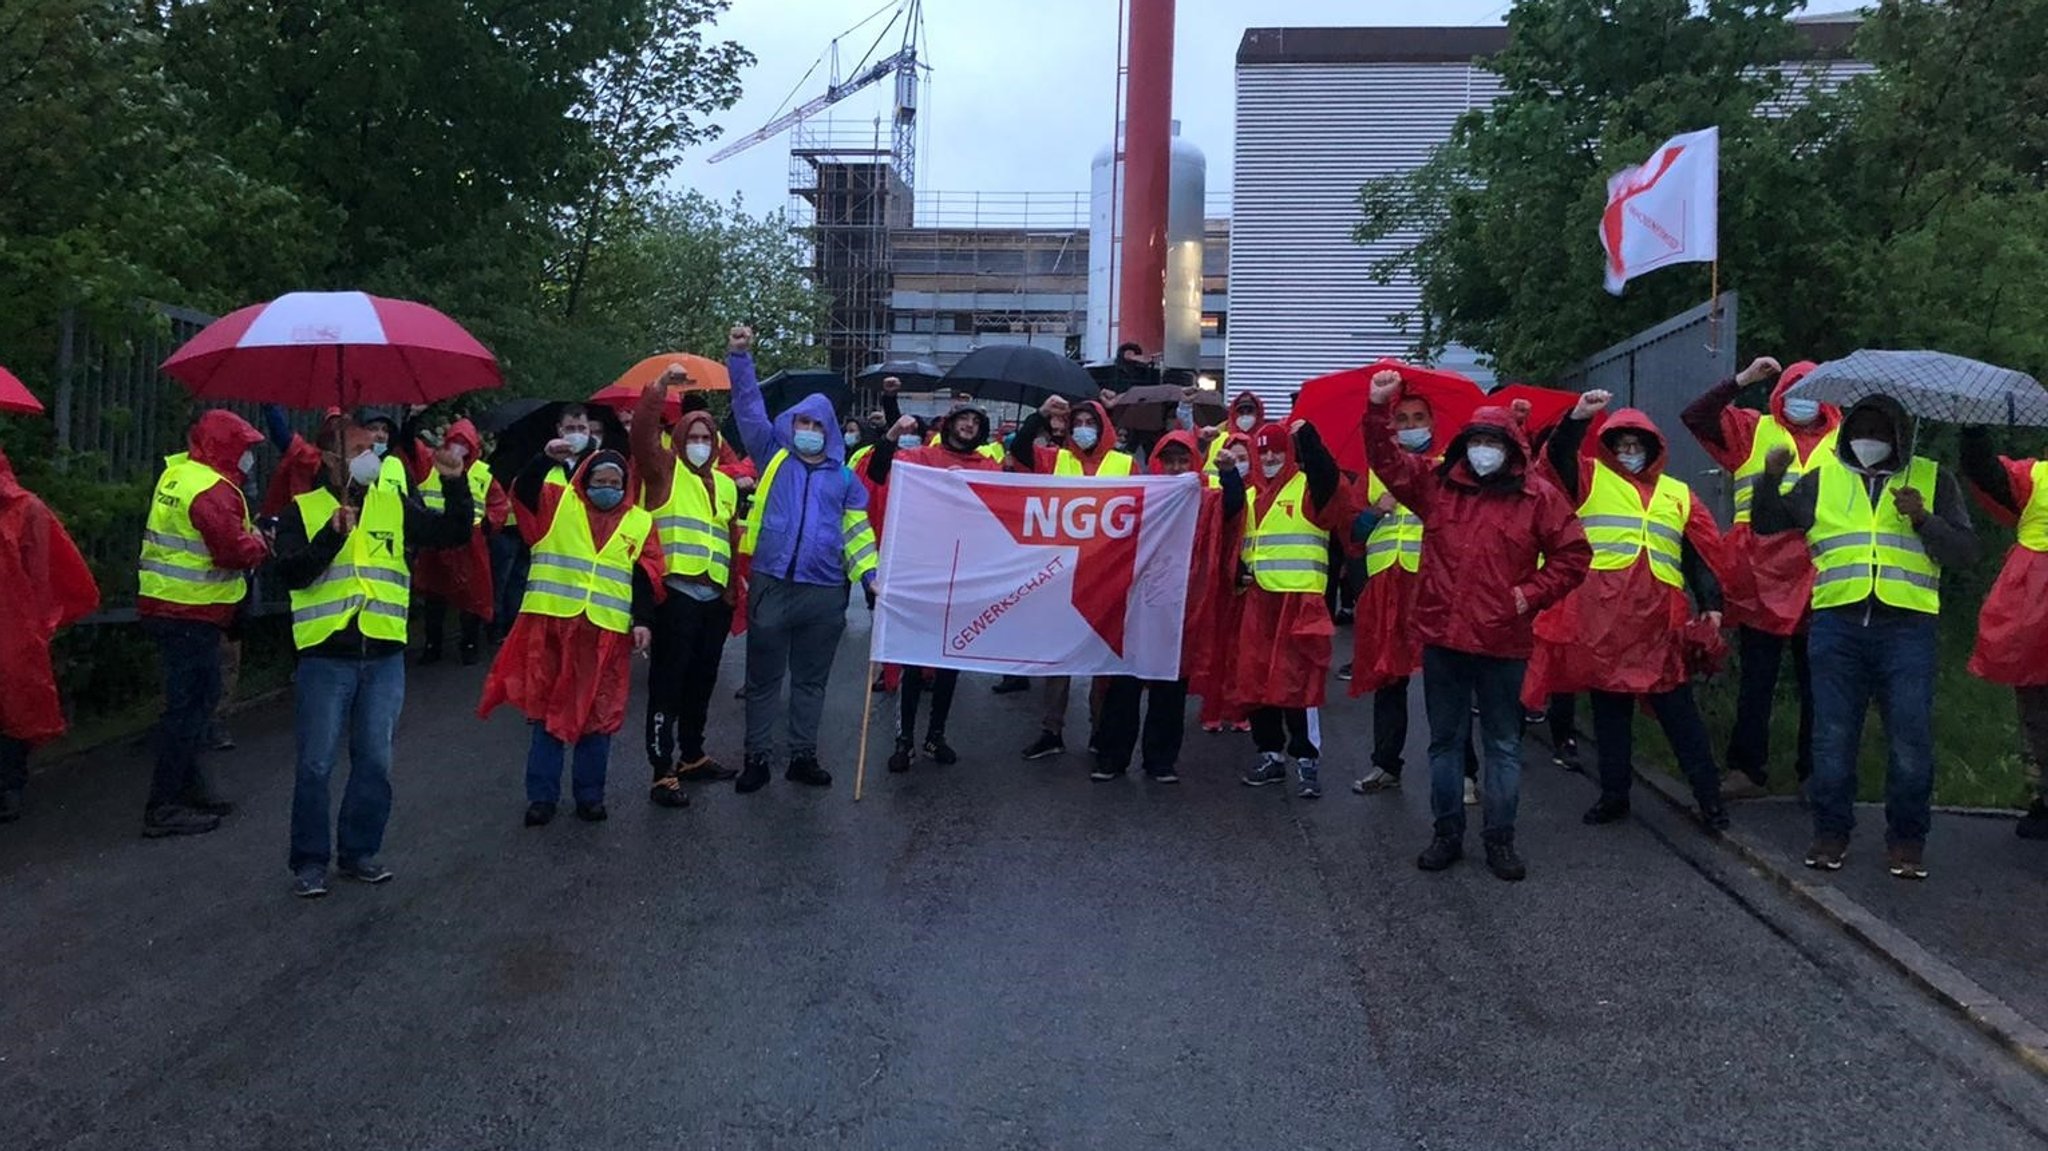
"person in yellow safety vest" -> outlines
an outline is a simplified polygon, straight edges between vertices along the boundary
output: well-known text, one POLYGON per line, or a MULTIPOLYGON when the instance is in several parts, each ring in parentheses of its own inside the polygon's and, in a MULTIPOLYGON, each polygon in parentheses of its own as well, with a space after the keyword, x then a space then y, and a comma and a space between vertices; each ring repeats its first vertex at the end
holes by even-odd
POLYGON ((266 560, 271 547, 254 526, 243 491, 262 435, 244 419, 224 410, 207 410, 196 419, 188 434, 188 451, 170 457, 152 494, 138 561, 138 611, 144 630, 156 644, 165 684, 164 708, 157 729, 156 762, 144 815, 144 835, 154 837, 205 833, 214 829, 234 805, 215 794, 198 759, 222 694, 224 638, 235 624, 248 587, 247 574, 266 560))
POLYGON ((688 806, 682 783, 729 780, 738 773, 710 756, 705 747, 705 727, 737 598, 733 574, 739 491, 734 479, 718 470, 719 438, 715 420, 704 410, 683 413, 670 449, 644 430, 654 424, 668 387, 681 385, 682 371, 675 369, 643 390, 632 439, 634 465, 642 485, 641 504, 653 514, 661 555, 665 595, 653 616, 644 745, 652 773, 650 802, 670 808, 688 806))
POLYGON ((572 796, 579 819, 595 823, 608 818, 604 797, 611 738, 623 727, 631 693, 630 656, 648 651, 663 562, 653 513, 631 500, 628 461, 615 450, 592 452, 566 486, 544 482, 545 461, 536 459, 513 483, 513 497, 526 510, 521 522, 533 548, 533 564, 514 629, 495 659, 479 705, 480 717, 504 703, 519 708, 533 725, 526 770, 526 827, 551 823, 560 802, 563 769, 573 747, 572 796))
POLYGON ((1933 702, 1942 570, 1972 563, 1980 550, 1959 483, 1930 459, 1912 454, 1915 425, 1897 401, 1880 395, 1859 401, 1846 412, 1835 451, 1814 455, 1805 474, 1786 491, 1782 481, 1794 458, 1789 448, 1774 449, 1754 493, 1752 526, 1761 535, 1803 531, 1815 566, 1810 643, 1815 714, 1814 771, 1808 789, 1815 835, 1804 859, 1808 867, 1832 871, 1842 867, 1853 827, 1857 763, 1864 719, 1875 698, 1890 744, 1886 788, 1888 866, 1894 877, 1925 879, 1924 844, 1930 825, 1933 782, 1933 702))
MULTIPOLYGON (((490 535, 501 531, 509 511, 509 499, 482 455, 482 439, 469 419, 459 419, 448 427, 441 443, 462 458, 471 495, 473 530, 469 544, 459 549, 423 553, 416 559, 414 577, 425 640, 419 661, 422 666, 438 663, 444 653, 447 609, 452 605, 460 614, 459 655, 464 667, 478 662, 483 628, 494 617, 496 600, 490 556, 490 535)), ((427 509, 438 513, 445 508, 445 494, 439 473, 431 468, 424 443, 414 445, 414 467, 426 464, 426 474, 417 487, 427 509)))
POLYGON ((1269 422, 1253 434, 1253 493, 1245 509, 1238 584, 1244 604, 1235 639, 1235 656, 1224 685, 1225 698, 1248 713, 1259 761, 1240 777, 1244 785, 1258 787, 1285 782, 1292 759, 1300 798, 1320 798, 1320 748, 1313 713, 1323 705, 1335 630, 1324 596, 1330 576, 1330 543, 1333 533, 1347 529, 1355 514, 1338 466, 1313 426, 1298 420, 1291 426, 1269 422))
POLYGON ((1217 466, 1218 459, 1230 434, 1249 436, 1266 422, 1264 402, 1256 393, 1247 390, 1238 394, 1233 400, 1224 424, 1215 430, 1214 437, 1208 440, 1205 458, 1205 468, 1212 470, 1217 466))
POLYGON ((814 392, 771 420, 750 356, 752 330, 738 325, 730 331, 727 362, 735 420, 748 454, 762 469, 746 521, 741 551, 753 557, 748 598, 745 760, 734 786, 739 793, 755 792, 769 782, 769 763, 784 678, 789 679, 786 779, 811 786, 830 786, 831 776, 818 760, 819 725, 833 661, 843 632, 850 587, 857 582, 872 598, 877 551, 864 488, 845 465, 846 449, 829 397, 814 392))
POLYGON ((1968 666, 1973 676, 2014 688, 2018 708, 2021 754, 2032 775, 2035 793, 2026 812, 2016 824, 2016 835, 2028 840, 2048 840, 2048 718, 2048 459, 2016 459, 1999 456, 1985 427, 1965 427, 1961 441, 1961 470, 1965 480, 1999 521, 2016 529, 2016 539, 1980 612, 1977 635, 1968 666))
POLYGON ((1611 393, 1590 389, 1549 438, 1546 448, 1550 477, 1567 497, 1577 501, 1577 515, 1593 552, 1588 579, 1535 618, 1536 647, 1524 682, 1524 705, 1559 694, 1590 692, 1599 757, 1600 798, 1582 819, 1588 826, 1615 823, 1628 817, 1633 776, 1633 719, 1640 705, 1655 715, 1697 802, 1696 820, 1711 835, 1728 825, 1709 733, 1692 692, 1686 655, 1688 627, 1696 617, 1715 630, 1721 626, 1722 591, 1716 573, 1723 561, 1722 538, 1705 503, 1667 470, 1668 448, 1662 433, 1643 412, 1627 408, 1609 411, 1611 393), (1581 452, 1592 418, 1603 410, 1609 413, 1592 455, 1581 452))
POLYGON ((404 657, 411 586, 408 550, 455 549, 469 543, 473 526, 470 488, 461 480, 463 465, 447 445, 433 455, 432 465, 443 481, 445 507, 439 514, 428 510, 412 485, 397 491, 385 479, 371 429, 358 420, 337 429, 323 446, 325 484, 296 498, 277 526, 277 576, 289 591, 293 641, 299 656, 294 680, 297 759, 288 856, 294 894, 307 899, 325 894, 330 861, 347 878, 375 885, 392 877, 378 859, 390 812, 393 739, 405 693, 404 657), (330 820, 331 779, 345 738, 351 767, 339 810, 330 820))
MULTIPOLYGON (((560 404, 556 413, 555 437, 543 454, 552 462, 544 481, 551 486, 566 486, 589 453, 602 443, 601 427, 586 405, 574 401, 560 404)), ((522 529, 503 533, 516 542, 516 553, 506 562, 506 576, 500 583, 495 611, 502 639, 516 615, 522 595, 530 558, 522 529)), ((505 522, 506 528, 519 529, 520 506, 513 500, 505 522)))

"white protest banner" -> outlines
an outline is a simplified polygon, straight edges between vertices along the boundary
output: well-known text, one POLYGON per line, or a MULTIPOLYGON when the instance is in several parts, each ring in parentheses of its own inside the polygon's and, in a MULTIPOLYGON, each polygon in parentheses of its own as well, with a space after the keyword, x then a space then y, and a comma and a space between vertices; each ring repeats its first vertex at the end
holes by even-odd
POLYGON ((1605 285, 1610 294, 1621 295, 1627 280, 1675 263, 1718 261, 1718 127, 1674 137, 1656 150, 1645 164, 1620 171, 1608 181, 1608 200, 1601 224, 1601 241, 1606 254, 1605 285))
POLYGON ((1023 675, 1125 675, 1157 680, 1177 680, 1191 547, 1202 493, 1197 477, 1062 477, 948 470, 899 463, 892 469, 871 654, 875 662, 1023 675))

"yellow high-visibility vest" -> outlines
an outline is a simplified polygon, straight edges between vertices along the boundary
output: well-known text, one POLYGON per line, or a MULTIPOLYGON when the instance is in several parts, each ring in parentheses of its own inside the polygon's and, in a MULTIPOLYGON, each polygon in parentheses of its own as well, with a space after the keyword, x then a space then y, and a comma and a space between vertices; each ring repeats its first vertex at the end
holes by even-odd
POLYGON ((1596 460, 1590 485, 1577 511, 1593 553, 1591 567, 1595 571, 1625 571, 1647 554, 1652 573, 1659 581, 1673 587, 1683 587, 1682 565, 1684 534, 1691 514, 1692 494, 1686 484, 1668 475, 1660 475, 1647 503, 1634 483, 1606 464, 1596 460))
POLYGON ((651 511, 663 554, 665 574, 672 576, 704 576, 721 589, 729 583, 731 560, 730 526, 737 514, 738 491, 734 480, 715 469, 710 473, 716 491, 708 490, 700 478, 679 462, 673 471, 671 488, 665 500, 651 511))
POLYGON ((1940 606, 1940 566, 1927 552, 1910 520, 1896 509, 1893 493, 1904 487, 1914 487, 1932 503, 1939 471, 1933 461, 1915 456, 1904 470, 1887 479, 1873 505, 1864 478, 1831 453, 1812 462, 1811 468, 1819 474, 1814 526, 1806 534, 1816 573, 1811 603, 1815 609, 1854 605, 1874 596, 1882 603, 1898 609, 1937 614, 1940 606))
MULTIPOLYGON (((1112 450, 1103 457, 1094 475, 1101 477, 1128 477, 1134 473, 1134 459, 1128 453, 1112 450)), ((1057 457, 1053 475, 1062 476, 1081 476, 1087 475, 1081 458, 1069 449, 1061 448, 1057 457)))
POLYGON ((2036 552, 2048 552, 2048 460, 2035 462, 2031 470, 2032 491, 2028 503, 2022 510, 2017 527, 2017 541, 2020 546, 2036 552))
POLYGON ((527 587, 519 609, 523 613, 559 618, 583 617, 602 629, 623 634, 632 628, 633 569, 654 526, 654 517, 642 507, 629 506, 601 555, 596 547, 584 501, 577 494, 565 493, 557 504, 549 531, 533 548, 527 587))
POLYGON ((1329 555, 1329 533, 1308 518, 1306 476, 1298 473, 1282 488, 1263 517, 1257 512, 1258 496, 1248 494, 1247 527, 1241 554, 1257 585, 1268 592, 1323 594, 1327 580, 1329 555))
MULTIPOLYGON (((338 634, 353 620, 365 638, 405 643, 410 599, 410 573, 405 550, 405 502, 382 480, 365 492, 356 525, 325 572, 310 586, 290 592, 294 646, 305 651, 338 634)), ((340 503, 324 486, 294 499, 309 540, 328 524, 340 503)))
MULTIPOLYGON (((192 502, 218 484, 230 483, 220 472, 182 453, 166 458, 166 468, 154 489, 142 541, 138 564, 138 591, 140 596, 170 603, 195 606, 239 603, 248 590, 244 572, 216 567, 203 537, 191 520, 192 502)), ((235 494, 243 500, 244 530, 253 531, 245 498, 238 487, 235 494)))
POLYGON ((1839 428, 1829 431, 1815 446, 1813 451, 1802 457, 1796 440, 1777 418, 1767 415, 1757 424, 1751 453, 1734 474, 1735 524, 1745 524, 1751 521, 1755 485, 1762 475, 1769 452, 1782 446, 1793 454, 1793 460, 1780 486, 1781 494, 1789 493, 1817 456, 1835 456, 1839 428))
MULTIPOLYGON (((1368 537, 1365 560, 1367 578, 1375 576, 1398 564, 1405 572, 1418 572, 1423 540, 1423 524, 1418 516, 1397 502, 1393 511, 1381 517, 1368 537)), ((1376 473, 1368 471, 1368 502, 1376 507, 1388 490, 1376 473)))
MULTIPOLYGON (((472 525, 481 524, 485 518, 489 488, 492 480, 492 474, 487 464, 479 460, 468 469, 467 478, 473 502, 472 525)), ((434 469, 419 486, 418 490, 423 506, 437 515, 445 510, 446 500, 441 473, 434 469)))
MULTIPOLYGON (((841 519, 841 528, 844 562, 849 582, 858 582, 877 567, 878 549, 872 525, 863 511, 843 511, 841 519)), ((745 523, 741 552, 748 557, 755 554, 762 522, 772 485, 790 452, 778 449, 759 479, 745 523)), ((854 482, 850 474, 847 482, 854 482)))

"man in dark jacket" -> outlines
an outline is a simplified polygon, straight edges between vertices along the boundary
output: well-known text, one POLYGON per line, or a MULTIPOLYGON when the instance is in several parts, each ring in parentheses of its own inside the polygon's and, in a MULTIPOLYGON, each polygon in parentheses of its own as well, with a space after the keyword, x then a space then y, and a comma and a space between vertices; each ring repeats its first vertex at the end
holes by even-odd
POLYGON ((1534 479, 1528 446, 1508 409, 1482 407, 1448 445, 1440 466, 1402 448, 1391 427, 1391 409, 1402 391, 1399 373, 1384 370, 1373 378, 1363 429, 1368 462, 1397 501, 1423 521, 1424 535, 1414 620, 1422 644, 1425 699, 1431 731, 1430 752, 1434 838, 1417 862, 1424 871, 1447 869, 1464 855, 1463 749, 1470 737, 1475 698, 1482 732, 1482 796, 1487 864, 1503 880, 1521 880, 1527 873, 1513 842, 1520 779, 1521 689, 1533 642, 1533 617, 1585 580, 1592 554, 1570 500, 1549 483, 1534 479))

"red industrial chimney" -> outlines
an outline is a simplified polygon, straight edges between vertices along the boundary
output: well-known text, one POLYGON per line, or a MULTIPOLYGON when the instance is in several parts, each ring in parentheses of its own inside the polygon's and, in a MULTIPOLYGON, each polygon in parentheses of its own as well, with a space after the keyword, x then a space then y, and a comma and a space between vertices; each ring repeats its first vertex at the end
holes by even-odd
POLYGON ((1167 232, 1171 152, 1171 110, 1175 9, 1175 0, 1130 0, 1122 235, 1118 342, 1137 342, 1148 356, 1160 353, 1164 345, 1164 307, 1167 265, 1167 232))

